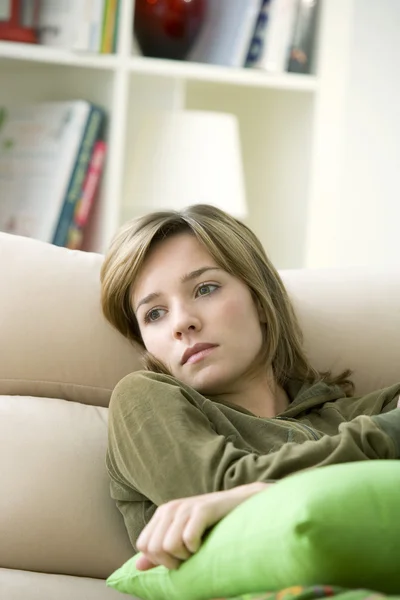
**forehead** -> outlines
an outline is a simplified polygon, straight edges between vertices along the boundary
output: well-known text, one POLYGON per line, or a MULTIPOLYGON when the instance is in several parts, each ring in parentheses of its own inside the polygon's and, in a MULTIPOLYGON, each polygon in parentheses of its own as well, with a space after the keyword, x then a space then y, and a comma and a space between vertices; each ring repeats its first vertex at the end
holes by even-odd
POLYGON ((163 240, 158 241, 150 251, 144 262, 142 267, 132 286, 132 293, 135 298, 140 294, 155 291, 155 289, 147 290, 149 286, 159 288, 166 279, 170 281, 178 280, 184 275, 196 269, 206 266, 218 266, 205 246, 199 242, 195 236, 186 232, 173 235, 163 240))

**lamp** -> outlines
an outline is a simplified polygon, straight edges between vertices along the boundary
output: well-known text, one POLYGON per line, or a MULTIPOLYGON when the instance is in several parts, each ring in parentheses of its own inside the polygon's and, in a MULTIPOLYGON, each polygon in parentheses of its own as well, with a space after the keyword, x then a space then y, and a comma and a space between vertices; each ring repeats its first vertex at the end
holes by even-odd
POLYGON ((247 211, 238 122, 235 116, 231 114, 202 111, 157 111, 147 113, 143 118, 135 139, 133 154, 131 177, 128 184, 129 211, 141 214, 157 210, 179 210, 193 204, 211 204, 238 218, 246 218, 247 211))

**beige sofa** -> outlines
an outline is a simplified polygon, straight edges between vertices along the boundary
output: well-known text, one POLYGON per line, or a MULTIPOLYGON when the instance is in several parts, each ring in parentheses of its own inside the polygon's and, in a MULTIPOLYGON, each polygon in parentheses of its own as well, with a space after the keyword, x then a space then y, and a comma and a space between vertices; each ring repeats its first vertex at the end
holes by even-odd
MULTIPOLYGON (((104 578, 133 554, 121 517, 108 494, 108 481, 104 463, 107 431, 107 406, 113 387, 124 375, 140 367, 138 352, 107 324, 102 316, 99 304, 99 272, 102 260, 100 255, 70 251, 25 238, 0 234, 0 598, 6 600, 106 600, 123 596, 105 586, 104 578)), ((340 369, 350 366, 354 369, 358 391, 365 392, 400 380, 400 269, 352 269, 313 271, 287 271, 282 274, 294 301, 305 332, 307 348, 317 367, 340 369)))

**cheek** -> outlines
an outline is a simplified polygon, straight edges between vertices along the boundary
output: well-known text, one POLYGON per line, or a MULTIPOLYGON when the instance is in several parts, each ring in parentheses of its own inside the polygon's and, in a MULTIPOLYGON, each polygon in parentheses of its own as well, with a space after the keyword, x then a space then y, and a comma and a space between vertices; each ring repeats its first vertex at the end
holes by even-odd
POLYGON ((161 360, 166 361, 166 351, 165 344, 166 336, 161 333, 160 327, 153 327, 149 326, 151 327, 146 327, 141 330, 142 337, 144 345, 147 351, 157 358, 161 360))
POLYGON ((228 299, 219 308, 217 317, 220 319, 222 323, 235 325, 235 328, 242 325, 247 327, 253 331, 254 327, 260 328, 259 320, 256 308, 252 300, 237 297, 228 299))
POLYGON ((154 336, 151 331, 149 327, 143 327, 141 330, 142 339, 145 347, 147 351, 153 354, 154 354, 153 350, 155 346, 155 341, 154 336))

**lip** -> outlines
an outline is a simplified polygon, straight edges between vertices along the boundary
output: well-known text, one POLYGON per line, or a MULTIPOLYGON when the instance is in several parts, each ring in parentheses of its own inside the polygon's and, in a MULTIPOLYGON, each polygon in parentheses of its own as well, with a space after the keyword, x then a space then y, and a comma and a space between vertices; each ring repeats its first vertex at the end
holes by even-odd
MULTIPOLYGON (((217 344, 205 343, 198 343, 193 346, 186 349, 182 356, 181 361, 182 365, 186 364, 192 357, 205 351, 217 347, 217 344)), ((195 362, 194 359, 189 362, 195 362)), ((199 356, 199 359, 203 357, 199 356)))

